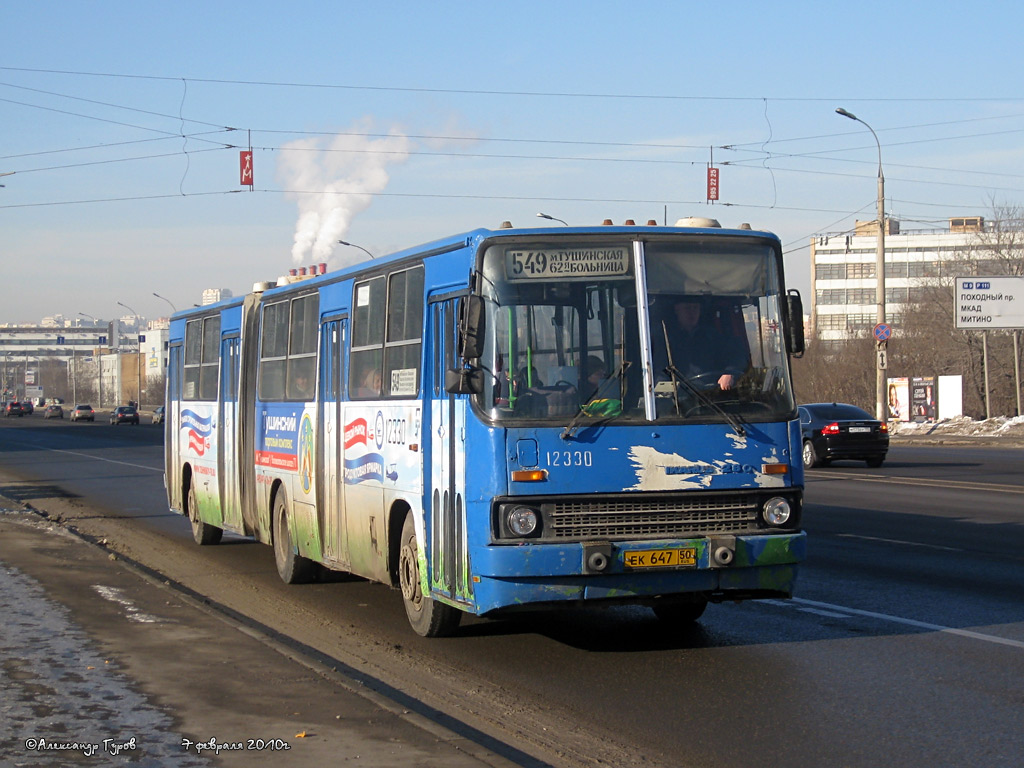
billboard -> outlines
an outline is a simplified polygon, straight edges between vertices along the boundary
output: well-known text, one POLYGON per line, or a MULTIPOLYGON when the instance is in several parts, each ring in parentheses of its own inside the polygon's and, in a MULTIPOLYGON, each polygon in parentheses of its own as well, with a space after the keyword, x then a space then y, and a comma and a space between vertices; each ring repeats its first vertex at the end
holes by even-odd
POLYGON ((887 378, 887 391, 888 421, 928 423, 954 418, 962 415, 962 375, 947 375, 946 376, 902 377, 887 378))
POLYGON ((715 201, 719 200, 719 168, 709 167, 707 170, 707 201, 715 201))
POLYGON ((239 165, 240 163, 240 185, 247 185, 251 186, 254 184, 253 175, 253 152, 250 150, 240 151, 239 165))
POLYGON ((928 377, 911 377, 910 392, 911 420, 919 422, 935 422, 937 415, 937 397, 936 380, 934 376, 928 377))
POLYGON ((909 379, 905 377, 888 378, 887 396, 888 414, 888 421, 910 421, 910 394, 909 379))

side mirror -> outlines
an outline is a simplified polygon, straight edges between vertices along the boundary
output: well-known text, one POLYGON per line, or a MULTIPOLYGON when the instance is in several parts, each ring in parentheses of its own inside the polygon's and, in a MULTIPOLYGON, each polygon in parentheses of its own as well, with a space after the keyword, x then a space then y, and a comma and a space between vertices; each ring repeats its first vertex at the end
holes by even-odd
POLYGON ((803 355, 805 348, 802 301, 798 291, 791 289, 786 296, 786 312, 785 323, 787 352, 797 358, 803 355))
POLYGON ((485 335, 485 310, 483 297, 476 295, 471 295, 463 301, 460 321, 461 357, 465 360, 479 358, 483 353, 483 347, 485 335))
POLYGON ((445 391, 451 394, 465 395, 481 393, 483 389, 482 384, 482 375, 479 369, 466 368, 445 370, 445 391))

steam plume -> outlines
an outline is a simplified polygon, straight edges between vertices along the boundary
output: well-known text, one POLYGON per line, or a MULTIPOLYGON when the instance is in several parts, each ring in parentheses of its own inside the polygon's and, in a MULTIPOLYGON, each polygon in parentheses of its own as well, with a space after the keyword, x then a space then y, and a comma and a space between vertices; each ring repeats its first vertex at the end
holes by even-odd
MULTIPOLYGON (((278 177, 288 191, 286 195, 297 202, 299 215, 295 230, 292 257, 296 264, 328 261, 356 215, 370 206, 375 194, 385 189, 389 181, 388 166, 406 161, 411 143, 407 137, 393 132, 385 138, 350 135, 304 139, 284 145, 278 165, 278 177)), ((353 133, 372 133, 367 120, 351 128, 353 133)))

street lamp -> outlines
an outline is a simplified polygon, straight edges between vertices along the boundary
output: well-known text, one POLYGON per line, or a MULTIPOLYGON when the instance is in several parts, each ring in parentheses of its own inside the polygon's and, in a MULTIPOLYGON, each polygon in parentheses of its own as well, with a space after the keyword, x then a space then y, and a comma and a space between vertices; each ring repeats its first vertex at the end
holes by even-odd
POLYGON ((136 363, 137 365, 137 401, 136 408, 141 408, 142 376, 142 354, 140 337, 141 333, 141 323, 139 315, 132 308, 121 302, 117 302, 118 305, 127 309, 135 316, 136 322, 136 331, 137 353, 136 363))
POLYGON ((541 218, 553 221, 557 221, 561 223, 566 226, 569 225, 565 221, 542 212, 538 212, 536 215, 541 218))
MULTIPOLYGON (((876 328, 886 323, 885 304, 885 242, 884 183, 880 143, 876 134, 869 124, 843 108, 836 108, 837 113, 852 120, 859 122, 868 128, 875 140, 878 150, 877 201, 878 229, 876 244, 876 328)), ((883 421, 887 419, 886 384, 885 378, 886 352, 887 343, 882 337, 877 340, 876 363, 876 418, 883 421)))
POLYGON ((163 300, 169 304, 172 308, 172 312, 176 313, 177 311, 175 305, 168 299, 154 292, 153 291, 153 296, 163 300))
POLYGON ((361 250, 367 254, 371 259, 375 258, 373 254, 365 248, 359 245, 339 239, 337 242, 342 245, 349 247, 353 247, 361 250))

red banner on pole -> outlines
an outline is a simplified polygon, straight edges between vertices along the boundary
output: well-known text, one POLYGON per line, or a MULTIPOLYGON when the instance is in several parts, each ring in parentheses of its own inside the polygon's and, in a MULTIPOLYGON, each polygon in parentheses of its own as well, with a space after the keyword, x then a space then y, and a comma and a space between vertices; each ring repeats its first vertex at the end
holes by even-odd
POLYGON ((240 185, 253 186, 253 152, 250 150, 240 152, 240 185))
POLYGON ((707 174, 707 201, 717 201, 719 198, 719 168, 709 167, 707 174))

